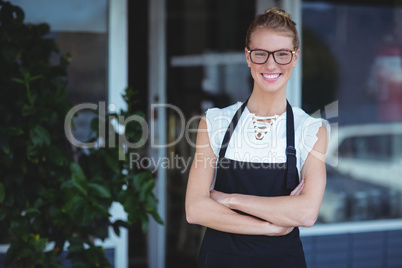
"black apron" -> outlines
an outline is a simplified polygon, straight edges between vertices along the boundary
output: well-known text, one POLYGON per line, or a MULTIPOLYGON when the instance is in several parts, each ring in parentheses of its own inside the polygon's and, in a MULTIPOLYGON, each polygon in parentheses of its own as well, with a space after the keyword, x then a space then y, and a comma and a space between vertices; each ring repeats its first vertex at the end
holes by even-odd
MULTIPOLYGON (((198 267, 203 268, 261 268, 272 267, 276 268, 289 267, 293 268, 306 267, 305 257, 299 235, 299 230, 296 226, 288 235, 281 236, 245 235, 222 232, 207 227, 199 254, 198 267)), ((214 189, 226 193, 236 193, 260 196, 288 196, 299 182, 296 164, 296 152, 294 144, 294 122, 292 109, 287 101, 286 126, 287 144, 286 153, 287 161, 283 163, 262 163, 237 161, 225 158, 226 150, 233 132, 247 104, 248 99, 237 111, 228 127, 220 149, 217 165, 215 185, 214 189)), ((238 211, 238 213, 246 214, 238 211)))

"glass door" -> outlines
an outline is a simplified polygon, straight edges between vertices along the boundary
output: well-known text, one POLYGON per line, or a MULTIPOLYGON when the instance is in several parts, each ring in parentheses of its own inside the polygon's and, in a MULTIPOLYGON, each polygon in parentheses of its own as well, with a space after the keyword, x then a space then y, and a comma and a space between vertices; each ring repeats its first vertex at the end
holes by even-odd
POLYGON ((195 267, 197 254, 203 234, 204 228, 188 224, 185 219, 184 202, 186 185, 192 158, 195 150, 194 146, 199 119, 204 115, 206 109, 213 107, 224 107, 239 101, 244 101, 251 92, 252 87, 249 70, 245 59, 244 50, 245 38, 248 25, 253 19, 255 15, 255 1, 228 0, 216 1, 211 0, 203 1, 192 1, 166 0, 167 16, 167 101, 172 107, 167 110, 168 143, 172 145, 168 147, 167 156, 175 166, 167 169, 167 197, 166 212, 167 216, 166 233, 166 267, 195 267))

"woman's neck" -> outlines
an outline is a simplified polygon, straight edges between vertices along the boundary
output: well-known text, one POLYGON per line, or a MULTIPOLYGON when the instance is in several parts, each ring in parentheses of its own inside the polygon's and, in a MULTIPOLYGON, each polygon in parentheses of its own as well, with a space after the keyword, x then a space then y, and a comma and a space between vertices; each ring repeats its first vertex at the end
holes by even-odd
POLYGON ((282 92, 268 93, 253 90, 248 102, 247 107, 250 112, 258 116, 267 116, 280 115, 286 112, 286 104, 287 106, 286 97, 286 92, 282 92))

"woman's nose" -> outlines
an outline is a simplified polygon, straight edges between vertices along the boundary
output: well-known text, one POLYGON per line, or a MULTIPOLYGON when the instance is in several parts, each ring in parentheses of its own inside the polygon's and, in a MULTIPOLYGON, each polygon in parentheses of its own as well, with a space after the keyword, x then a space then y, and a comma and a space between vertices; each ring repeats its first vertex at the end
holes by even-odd
POLYGON ((274 55, 273 54, 269 54, 267 61, 265 64, 269 67, 276 67, 276 63, 277 64, 274 59, 274 55))

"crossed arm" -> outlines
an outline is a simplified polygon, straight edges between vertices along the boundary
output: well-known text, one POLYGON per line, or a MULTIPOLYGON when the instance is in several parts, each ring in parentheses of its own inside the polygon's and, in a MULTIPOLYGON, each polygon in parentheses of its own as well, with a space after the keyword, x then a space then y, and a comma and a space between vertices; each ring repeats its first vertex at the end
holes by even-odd
POLYGON ((186 196, 186 216, 189 223, 201 225, 218 230, 232 233, 275 236, 288 234, 296 226, 312 226, 317 218, 325 188, 326 178, 324 161, 327 142, 327 133, 325 127, 321 127, 317 135, 318 139, 312 151, 317 155, 309 154, 301 171, 302 181, 290 196, 274 197, 259 197, 250 195, 234 194, 227 194, 216 191, 210 191, 215 171, 216 156, 210 146, 205 119, 205 116, 200 122, 198 131, 196 152, 189 175, 186 196), (236 213, 232 209, 243 211, 260 219, 236 213))

